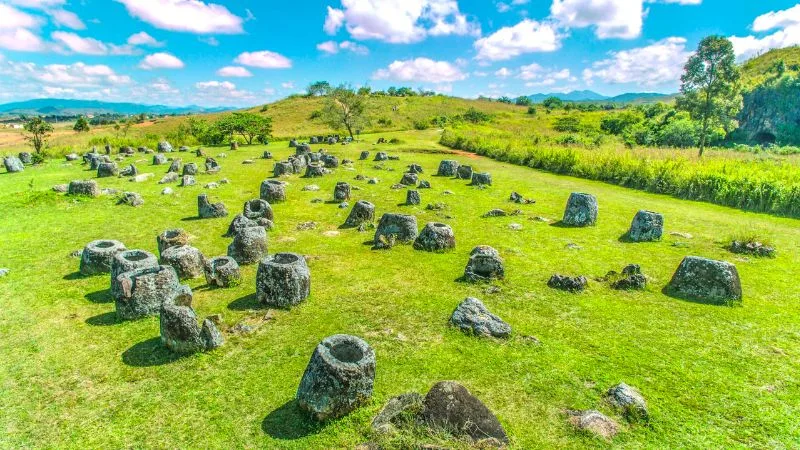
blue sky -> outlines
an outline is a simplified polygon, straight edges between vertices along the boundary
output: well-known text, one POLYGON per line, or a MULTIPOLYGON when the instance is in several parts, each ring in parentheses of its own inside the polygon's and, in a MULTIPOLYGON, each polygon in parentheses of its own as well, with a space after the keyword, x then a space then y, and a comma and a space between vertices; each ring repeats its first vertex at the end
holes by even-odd
POLYGON ((695 0, 300 0, 282 2, 247 0, 0 0, 0 103, 42 97, 79 98, 175 105, 244 106, 268 102, 302 90, 311 82, 321 80, 383 89, 389 86, 411 86, 463 97, 517 95, 587 89, 610 95, 633 91, 676 92, 683 63, 703 37, 712 33, 731 37, 740 60, 773 48, 800 44, 800 5, 797 1, 695 0))

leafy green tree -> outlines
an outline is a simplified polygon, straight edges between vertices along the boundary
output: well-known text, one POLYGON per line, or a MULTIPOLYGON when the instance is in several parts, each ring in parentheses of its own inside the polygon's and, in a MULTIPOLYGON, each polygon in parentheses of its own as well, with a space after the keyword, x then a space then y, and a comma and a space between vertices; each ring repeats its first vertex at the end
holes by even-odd
POLYGON ((607 115, 601 119, 600 127, 602 131, 610 134, 617 135, 623 134, 628 128, 642 121, 643 119, 639 113, 631 111, 626 111, 624 112, 607 115))
POLYGON ((309 97, 318 96, 324 96, 328 94, 331 89, 331 85, 326 81, 318 81, 310 84, 307 88, 307 93, 309 97))
POLYGON ((368 86, 362 86, 357 90, 358 95, 364 96, 368 96, 372 94, 372 88, 368 86))
POLYGON ((478 110, 473 107, 471 107, 462 115, 462 119, 468 122, 476 124, 492 121, 492 116, 484 112, 478 110))
POLYGON ((697 124, 691 120, 687 119, 678 119, 664 126, 659 136, 659 144, 663 146, 685 148, 691 147, 697 145, 699 132, 697 124))
POLYGON ((513 102, 510 97, 505 96, 503 96, 497 99, 498 102, 506 104, 512 104, 513 102))
POLYGON ((249 146, 255 140, 262 142, 271 136, 272 130, 271 119, 254 113, 244 112, 236 112, 219 120, 215 125, 219 131, 233 139, 235 135, 240 135, 249 146))
POLYGON ((532 105, 528 107, 527 113, 530 115, 534 116, 537 114, 537 110, 535 106, 532 105))
POLYGON ((720 36, 709 36, 701 41, 695 54, 691 56, 685 66, 680 90, 681 94, 676 103, 678 109, 689 112, 692 118, 700 123, 699 138, 699 155, 702 156, 707 143, 714 129, 723 128, 727 130, 733 128, 734 119, 742 107, 740 80, 741 75, 737 65, 732 43, 727 38, 720 36))
POLYGON ((354 138, 354 131, 367 124, 368 96, 360 95, 349 85, 343 84, 331 90, 325 101, 322 112, 322 120, 329 126, 334 129, 340 129, 344 127, 352 138, 354 138))
POLYGON ((521 96, 516 98, 514 102, 518 106, 531 106, 533 103, 531 99, 529 97, 525 96, 521 96))
POLYGON ((40 117, 35 117, 26 121, 24 125, 24 129, 26 133, 25 138, 33 147, 36 153, 40 154, 47 145, 47 141, 53 130, 52 125, 40 117))
POLYGON ((76 121, 74 125, 73 130, 80 133, 81 132, 86 132, 90 131, 90 129, 89 124, 87 120, 84 116, 80 116, 76 121))
POLYGON ((550 110, 557 109, 563 107, 564 103, 563 102, 560 98, 553 96, 545 99, 542 103, 542 104, 546 109, 550 110))

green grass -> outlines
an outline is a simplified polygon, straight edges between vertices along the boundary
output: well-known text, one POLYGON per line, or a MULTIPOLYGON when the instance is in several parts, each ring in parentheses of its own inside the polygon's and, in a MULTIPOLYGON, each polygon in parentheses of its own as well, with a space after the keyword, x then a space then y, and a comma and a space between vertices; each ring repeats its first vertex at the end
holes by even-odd
MULTIPOLYGON (((207 290, 202 280, 191 281, 199 317, 223 312, 226 328, 242 321, 261 325, 250 335, 226 335, 226 345, 214 352, 176 359, 158 346, 158 318, 117 324, 107 296, 108 278, 75 278, 79 261, 68 254, 97 238, 119 239, 129 247, 156 251, 156 235, 168 228, 183 227, 194 237, 192 243, 209 256, 223 255, 230 240, 221 236, 245 201, 258 196, 259 184, 271 171, 272 161, 241 166, 240 161, 260 155, 264 147, 245 147, 221 160, 221 174, 198 176, 199 187, 177 188, 174 196, 161 196, 157 181, 167 167, 139 163, 142 172, 156 172, 156 179, 139 185, 123 179, 100 179, 101 186, 141 192, 146 203, 138 209, 115 205, 114 198, 72 199, 50 191, 51 185, 94 176, 80 166, 54 160, 19 174, 0 174, 0 265, 12 270, 0 283, 3 312, 0 316, 0 447, 91 448, 145 447, 166 448, 347 448, 374 439, 393 449, 431 442, 464 446, 441 436, 402 435, 388 440, 370 434, 369 421, 389 397, 411 390, 425 392, 438 380, 458 380, 487 403, 510 433, 513 448, 604 448, 609 444, 573 430, 566 422, 564 409, 597 408, 611 414, 600 398, 606 389, 622 380, 640 389, 650 405, 652 426, 625 426, 613 445, 622 448, 788 448, 800 441, 798 427, 800 320, 795 298, 800 231, 796 221, 636 191, 602 183, 560 176, 466 154, 448 155, 433 131, 385 135, 402 139, 405 145, 379 147, 403 158, 378 171, 371 162, 356 162, 354 172, 343 168, 322 179, 289 178, 288 202, 274 205, 277 227, 269 236, 270 252, 293 251, 307 255, 312 274, 312 295, 304 304, 262 323, 265 312, 253 302, 255 266, 243 268, 244 284, 230 290, 207 290), (308 359, 319 340, 334 333, 351 333, 365 338, 377 352, 377 374, 373 401, 350 416, 319 427, 308 422, 291 403, 308 359), (361 187, 353 200, 366 199, 377 204, 377 213, 404 211, 417 215, 420 227, 427 221, 443 221, 454 227, 458 247, 451 253, 429 254, 402 245, 387 251, 374 251, 366 244, 372 234, 338 229, 349 211, 311 199, 328 199, 340 179, 361 187), (687 302, 667 297, 660 292, 685 254, 735 261, 741 275, 745 295, 743 307, 730 308, 687 302), (476 296, 514 328, 514 337, 506 342, 472 338, 449 328, 446 322, 455 306, 467 296, 476 296), (646 292, 617 292, 596 281, 581 295, 551 291, 545 284, 552 273, 600 277, 629 263, 639 263, 651 280, 646 292), (471 248, 481 243, 495 246, 505 258, 508 277, 499 294, 485 294, 485 286, 458 283, 471 248), (559 220, 570 191, 593 192, 600 200, 599 226, 586 229, 559 228, 532 219, 537 216, 559 220), (631 244, 620 241, 637 210, 646 208, 665 214, 667 231, 663 243, 631 244), (763 230, 779 250, 776 259, 743 258, 725 251, 726 237, 749 228, 763 230), (495 185, 483 191, 432 174, 444 158, 454 158, 493 174, 495 185), (405 200, 405 191, 389 189, 411 162, 421 163, 434 189, 423 191, 420 207, 396 206, 405 200), (232 214, 228 219, 193 220, 202 184, 224 177, 232 182, 209 194, 225 202, 232 214), (479 216, 495 207, 524 210, 521 216, 485 219, 479 216), (507 200, 512 189, 538 201, 535 205, 514 205, 507 200), (357 173, 382 179, 377 186, 353 180, 357 173), (317 221, 315 231, 296 231, 297 223, 317 221), (426 203, 446 202, 446 211, 426 211, 426 203), (304 184, 319 184, 321 192, 300 192, 304 184), (693 234, 693 239, 671 237, 672 230, 693 234), (539 337, 542 346, 530 344, 525 335, 539 337), (508 230, 511 222, 523 224, 523 231, 508 230)), ((355 159, 366 144, 330 148, 340 158, 355 159)), ((269 147, 278 158, 291 154, 284 141, 269 147)), ((185 162, 197 159, 182 153, 185 162)))

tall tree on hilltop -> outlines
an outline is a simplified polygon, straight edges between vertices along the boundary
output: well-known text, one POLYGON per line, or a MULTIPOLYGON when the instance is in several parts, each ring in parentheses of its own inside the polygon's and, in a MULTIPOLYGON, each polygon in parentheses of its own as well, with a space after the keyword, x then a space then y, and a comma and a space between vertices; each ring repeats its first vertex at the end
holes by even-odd
POLYGON ((692 118, 700 123, 699 156, 702 156, 712 129, 722 127, 730 131, 735 123, 735 118, 742 107, 741 87, 739 83, 741 75, 736 60, 732 44, 727 38, 720 36, 709 36, 701 41, 695 54, 690 57, 684 68, 684 73, 681 79, 680 97, 676 101, 677 108, 689 112, 692 118))
POLYGON ((354 138, 354 131, 367 123, 366 113, 368 108, 367 101, 367 96, 357 94, 349 85, 344 84, 332 89, 326 97, 324 106, 322 112, 322 118, 324 122, 334 129, 340 129, 343 127, 347 130, 351 138, 354 138))
POLYGON ((307 88, 307 94, 309 97, 318 96, 324 96, 328 94, 331 90, 331 85, 326 81, 318 81, 310 84, 307 88))
POLYGON ((37 154, 40 154, 46 146, 48 138, 53 131, 52 125, 40 117, 35 117, 28 120, 24 125, 24 129, 26 133, 25 139, 30 142, 37 154))

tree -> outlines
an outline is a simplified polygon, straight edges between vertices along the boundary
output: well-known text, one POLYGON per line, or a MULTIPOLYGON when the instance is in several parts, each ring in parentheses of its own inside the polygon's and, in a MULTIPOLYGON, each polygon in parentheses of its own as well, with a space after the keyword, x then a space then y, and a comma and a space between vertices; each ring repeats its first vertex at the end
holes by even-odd
POLYGON ((731 42, 723 36, 709 36, 700 42, 696 54, 690 57, 684 68, 684 73, 681 79, 680 96, 676 103, 677 108, 688 112, 693 120, 700 122, 699 139, 699 155, 702 156, 710 135, 715 128, 732 129, 735 117, 742 108, 742 99, 739 81, 741 77, 731 42))
POLYGON ((359 94, 357 95, 368 96, 372 94, 372 88, 368 86, 362 86, 364 87, 360 87, 357 92, 359 94))
POLYGON ((89 124, 87 120, 84 116, 80 116, 76 121, 74 125, 73 130, 79 133, 82 132, 86 132, 90 131, 90 129, 89 124))
POLYGON ((563 102, 560 98, 553 96, 545 99, 542 103, 542 104, 547 110, 551 110, 560 108, 563 106, 563 102))
POLYGON ((354 131, 358 129, 367 123, 366 113, 368 108, 367 97, 356 93, 350 85, 343 84, 331 90, 325 101, 322 112, 322 120, 329 126, 334 129, 339 129, 343 127, 347 130, 351 138, 354 138, 354 131))
POLYGON ((515 99, 515 104, 518 106, 531 106, 533 103, 531 99, 529 97, 525 96, 520 96, 515 99))
POLYGON ((242 112, 238 112, 230 115, 219 120, 215 125, 219 131, 228 136, 233 140, 234 135, 238 135, 242 137, 249 146, 255 141, 263 142, 269 137, 271 137, 272 130, 271 119, 254 113, 242 112))
POLYGON ((25 123, 24 128, 26 132, 26 140, 30 142, 38 155, 45 147, 48 139, 53 130, 52 125, 40 117, 35 117, 30 119, 25 123))
POLYGON ((326 81, 318 81, 310 84, 307 88, 307 93, 309 97, 318 96, 323 96, 327 95, 331 90, 331 85, 326 81))
POLYGON ((503 96, 497 99, 498 102, 506 104, 511 104, 513 103, 511 99, 512 98, 510 98, 506 96, 503 96))

